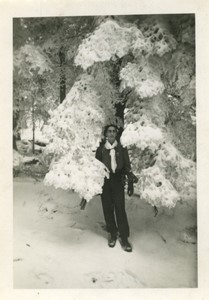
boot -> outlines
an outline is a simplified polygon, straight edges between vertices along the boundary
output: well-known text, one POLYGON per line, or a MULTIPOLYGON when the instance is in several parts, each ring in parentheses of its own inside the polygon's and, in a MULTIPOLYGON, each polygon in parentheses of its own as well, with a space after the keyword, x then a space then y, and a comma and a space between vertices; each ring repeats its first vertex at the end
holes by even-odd
POLYGON ((122 238, 121 241, 121 245, 124 251, 128 252, 132 252, 132 247, 128 240, 128 238, 122 238))
POLYGON ((117 237, 117 235, 115 234, 110 234, 109 238, 108 239, 108 246, 112 248, 116 245, 117 237))

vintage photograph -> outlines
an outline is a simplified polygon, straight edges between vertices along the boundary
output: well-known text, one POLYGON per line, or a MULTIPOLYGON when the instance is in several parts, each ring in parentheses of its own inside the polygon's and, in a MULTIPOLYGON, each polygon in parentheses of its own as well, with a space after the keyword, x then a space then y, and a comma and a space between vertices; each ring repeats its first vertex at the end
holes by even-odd
POLYGON ((99 289, 198 288, 197 263, 197 245, 196 139, 196 61, 195 14, 176 14, 108 15, 45 17, 13 17, 13 24, 13 289, 99 289))

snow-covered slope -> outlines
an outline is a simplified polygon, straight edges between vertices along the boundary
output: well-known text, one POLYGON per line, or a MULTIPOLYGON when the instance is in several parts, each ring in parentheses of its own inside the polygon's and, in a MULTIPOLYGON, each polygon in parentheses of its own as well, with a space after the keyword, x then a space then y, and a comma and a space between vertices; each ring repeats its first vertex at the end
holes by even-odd
MULTIPOLYGON (((134 288, 197 287, 196 260, 196 244, 182 242, 181 238, 185 238, 185 227, 195 226, 196 219, 192 210, 179 203, 171 213, 167 210, 161 210, 155 218, 153 214, 152 207, 138 198, 127 198, 126 203, 131 232, 130 241, 133 246, 133 253, 128 253, 123 251, 118 241, 114 249, 107 247, 107 234, 104 228, 104 222, 100 198, 96 197, 88 203, 85 210, 81 211, 79 207, 80 200, 76 194, 44 186, 42 182, 37 182, 31 179, 16 178, 14 184, 14 288, 21 288, 134 288)), ((193 242, 191 238, 187 241, 193 242)))

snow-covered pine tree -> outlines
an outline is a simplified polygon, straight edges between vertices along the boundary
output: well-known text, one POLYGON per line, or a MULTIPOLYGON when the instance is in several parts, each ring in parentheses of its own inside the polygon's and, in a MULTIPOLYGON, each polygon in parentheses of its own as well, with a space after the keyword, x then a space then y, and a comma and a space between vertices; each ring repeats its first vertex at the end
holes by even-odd
POLYGON ((14 18, 13 23, 14 68, 13 75, 14 93, 13 97, 14 123, 16 131, 27 127, 32 128, 29 124, 33 114, 35 121, 40 120, 42 124, 47 121, 49 117, 48 113, 51 109, 55 109, 61 100, 61 91, 65 90, 69 91, 75 80, 75 76, 80 73, 80 69, 73 66, 73 57, 79 43, 82 38, 91 28, 95 17, 54 17, 50 18, 14 18), (61 64, 60 57, 60 52, 61 48, 63 57, 65 63, 61 64))
POLYGON ((102 63, 99 68, 92 70, 91 74, 85 73, 81 75, 72 88, 63 102, 52 114, 48 125, 45 130, 50 142, 46 149, 46 154, 52 154, 53 158, 49 172, 45 178, 45 183, 66 189, 72 189, 79 193, 80 197, 84 197, 88 201, 95 195, 101 192, 105 176, 108 176, 108 172, 102 163, 95 159, 95 151, 100 142, 103 127, 111 122, 117 124, 117 119, 115 116, 115 104, 118 100, 118 92, 114 88, 106 71, 102 63))
POLYGON ((124 101, 125 108, 124 131, 121 138, 122 145, 128 146, 131 156, 133 170, 140 178, 136 188, 138 194, 152 205, 158 206, 174 207, 178 199, 195 198, 195 164, 193 160, 195 153, 194 147, 190 147, 195 135, 194 117, 195 109, 195 87, 194 80, 195 76, 194 59, 194 24, 192 15, 185 18, 179 17, 179 23, 174 18, 160 17, 135 18, 130 24, 124 17, 113 18, 104 18, 98 25, 96 29, 83 40, 78 49, 75 59, 75 63, 83 68, 84 73, 73 87, 63 103, 53 115, 50 121, 48 135, 52 140, 47 150, 55 153, 50 172, 46 177, 46 182, 66 189, 72 188, 88 200, 101 191, 103 180, 106 174, 103 167, 95 160, 93 150, 97 147, 102 134, 102 127, 110 121, 114 123, 115 105, 118 101, 123 101, 122 94, 129 90, 128 100, 124 101), (111 61, 119 64, 118 78, 121 82, 118 91, 109 77, 108 68, 111 61), (181 130, 181 138, 180 142, 177 132, 177 128, 181 130), (105 73, 105 80, 97 75, 105 73), (186 146, 189 151, 185 154, 183 150, 186 146), (190 139, 186 138, 188 130, 190 139))
POLYGON ((14 51, 14 67, 13 71, 14 89, 13 97, 14 99, 13 105, 16 128, 26 128, 29 122, 31 125, 31 137, 33 131, 33 149, 34 151, 35 133, 35 125, 38 120, 42 122, 48 118, 48 110, 56 107, 53 95, 53 88, 51 88, 51 97, 48 91, 51 84, 53 87, 52 81, 49 80, 49 75, 52 71, 51 64, 47 57, 43 52, 40 47, 36 46, 33 44, 25 44, 14 51))

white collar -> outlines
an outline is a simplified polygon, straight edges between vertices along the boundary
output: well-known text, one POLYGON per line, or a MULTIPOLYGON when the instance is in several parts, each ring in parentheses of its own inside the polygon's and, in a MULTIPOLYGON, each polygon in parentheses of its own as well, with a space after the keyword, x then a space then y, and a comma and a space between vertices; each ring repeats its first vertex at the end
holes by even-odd
POLYGON ((116 139, 113 144, 110 144, 108 140, 107 140, 105 144, 105 148, 108 149, 112 149, 116 147, 118 143, 117 143, 116 139))

